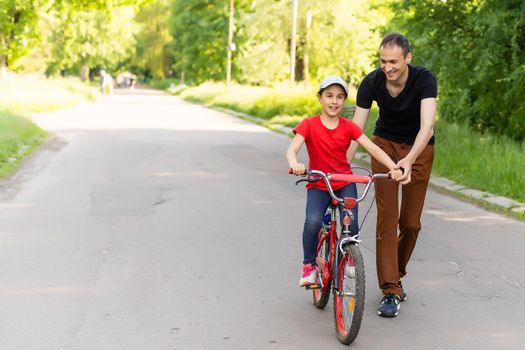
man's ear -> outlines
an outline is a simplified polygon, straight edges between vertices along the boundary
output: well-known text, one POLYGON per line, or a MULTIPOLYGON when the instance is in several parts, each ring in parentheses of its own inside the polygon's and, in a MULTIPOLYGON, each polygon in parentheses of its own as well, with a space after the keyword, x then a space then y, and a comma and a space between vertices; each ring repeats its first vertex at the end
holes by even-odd
POLYGON ((409 64, 410 64, 412 57, 412 55, 410 51, 409 54, 408 52, 405 58, 406 63, 409 64))

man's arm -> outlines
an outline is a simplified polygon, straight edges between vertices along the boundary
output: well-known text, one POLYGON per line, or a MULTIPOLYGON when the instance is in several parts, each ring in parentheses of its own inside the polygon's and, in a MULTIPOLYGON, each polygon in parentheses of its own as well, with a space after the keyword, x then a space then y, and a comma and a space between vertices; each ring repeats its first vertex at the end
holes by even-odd
MULTIPOLYGON (((369 115, 370 109, 366 109, 356 106, 353 122, 357 124, 363 131, 369 115)), ((352 142, 347 152, 347 157, 349 160, 351 162, 356 152, 359 145, 357 142, 352 142)))
POLYGON ((411 180, 412 165, 427 145, 434 133, 434 129, 436 110, 436 98, 426 98, 421 101, 421 120, 420 129, 417 135, 414 143, 410 151, 405 158, 402 159, 396 164, 400 167, 404 169, 404 173, 402 177, 398 178, 401 184, 408 184, 411 180))

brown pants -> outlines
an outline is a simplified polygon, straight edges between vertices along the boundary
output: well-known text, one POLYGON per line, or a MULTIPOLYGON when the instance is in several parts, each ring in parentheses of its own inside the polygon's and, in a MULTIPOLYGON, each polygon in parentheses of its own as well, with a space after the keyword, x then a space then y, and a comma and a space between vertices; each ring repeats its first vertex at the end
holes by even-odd
MULTIPOLYGON (((412 166, 411 182, 401 187, 402 196, 400 211, 398 203, 398 195, 399 185, 393 181, 379 181, 375 182, 377 212, 376 263, 379 285, 384 294, 391 293, 401 295, 399 280, 406 275, 406 268, 411 255, 415 247, 417 238, 422 225, 420 221, 434 156, 434 145, 427 145, 412 166), (398 234, 398 223, 399 225, 399 237, 398 234)), ((375 136, 372 141, 386 152, 394 162, 401 160, 409 153, 412 145, 397 143, 375 136)), ((372 172, 388 172, 387 168, 372 158, 372 172)))

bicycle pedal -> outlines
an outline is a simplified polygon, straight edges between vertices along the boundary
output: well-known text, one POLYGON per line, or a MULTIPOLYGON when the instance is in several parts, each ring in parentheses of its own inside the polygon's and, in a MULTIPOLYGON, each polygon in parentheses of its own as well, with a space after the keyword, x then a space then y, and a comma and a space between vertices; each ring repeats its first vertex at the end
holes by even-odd
POLYGON ((305 286, 306 290, 316 289, 320 289, 322 287, 321 284, 310 284, 305 286))

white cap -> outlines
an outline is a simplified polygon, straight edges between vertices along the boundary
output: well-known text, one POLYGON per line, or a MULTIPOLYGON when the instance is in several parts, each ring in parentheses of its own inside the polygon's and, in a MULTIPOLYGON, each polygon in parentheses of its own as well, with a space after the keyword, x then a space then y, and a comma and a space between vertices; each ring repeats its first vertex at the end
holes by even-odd
POLYGON ((347 95, 348 97, 348 87, 345 81, 341 77, 333 75, 332 75, 325 77, 321 82, 319 88, 319 92, 324 89, 334 84, 338 84, 339 85, 344 89, 346 97, 347 95))

